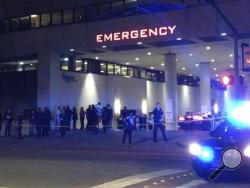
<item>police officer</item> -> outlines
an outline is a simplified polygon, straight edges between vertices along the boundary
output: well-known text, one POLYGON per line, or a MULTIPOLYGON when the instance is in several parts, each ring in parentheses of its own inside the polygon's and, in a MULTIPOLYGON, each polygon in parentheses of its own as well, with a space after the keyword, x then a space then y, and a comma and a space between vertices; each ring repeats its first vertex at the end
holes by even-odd
POLYGON ((6 137, 10 137, 11 135, 11 127, 13 119, 13 115, 10 109, 8 109, 7 112, 4 117, 5 123, 5 135, 6 137))
POLYGON ((165 133, 165 128, 163 124, 163 116, 164 114, 160 106, 160 103, 158 102, 152 113, 153 115, 154 124, 153 135, 153 140, 154 142, 158 142, 157 137, 157 132, 159 128, 161 132, 164 140, 167 141, 167 139, 165 133))
POLYGON ((124 131, 122 143, 123 145, 127 145, 125 143, 126 141, 127 136, 129 140, 129 146, 132 146, 132 132, 135 126, 135 116, 134 118, 133 113, 130 113, 130 115, 126 117, 124 131))

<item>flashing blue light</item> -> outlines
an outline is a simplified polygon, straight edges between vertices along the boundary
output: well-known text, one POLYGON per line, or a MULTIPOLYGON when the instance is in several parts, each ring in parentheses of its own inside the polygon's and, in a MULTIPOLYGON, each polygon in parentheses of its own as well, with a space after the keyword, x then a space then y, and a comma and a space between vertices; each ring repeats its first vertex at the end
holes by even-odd
POLYGON ((199 157, 201 161, 202 160, 204 162, 211 162, 214 158, 214 153, 212 149, 208 147, 204 146, 206 147, 202 147, 199 157))
POLYGON ((231 108, 230 106, 231 112, 229 114, 229 118, 228 118, 231 123, 236 126, 240 128, 249 127, 250 127, 250 116, 249 112, 250 106, 250 102, 238 102, 236 103, 232 103, 231 108))

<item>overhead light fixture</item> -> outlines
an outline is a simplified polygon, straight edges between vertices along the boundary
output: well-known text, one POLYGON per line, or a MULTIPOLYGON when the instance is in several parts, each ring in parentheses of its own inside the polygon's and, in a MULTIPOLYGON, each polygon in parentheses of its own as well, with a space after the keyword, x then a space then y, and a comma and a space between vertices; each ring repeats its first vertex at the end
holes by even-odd
POLYGON ((23 65, 25 63, 22 61, 18 63, 21 65, 23 65))
POLYGON ((213 59, 211 59, 211 62, 215 62, 215 60, 213 59))
POLYGON ((162 63, 161 62, 161 66, 164 66, 166 64, 162 63))
POLYGON ((197 67, 200 65, 197 63, 194 65, 197 67))
POLYGON ((227 36, 227 33, 223 32, 222 34, 221 32, 221 36, 227 36))
POLYGON ((34 14, 29 16, 32 18, 35 18, 39 16, 35 14, 34 14))
POLYGON ((107 46, 105 45, 103 45, 102 48, 107 48, 107 46))
POLYGON ((182 67, 182 70, 186 70, 186 68, 184 67, 182 67))
POLYGON ((94 58, 97 60, 100 58, 97 56, 94 58))
POLYGON ((192 76, 192 74, 189 74, 189 76, 192 76))
POLYGON ((126 62, 126 65, 130 65, 130 63, 128 62, 126 62))
POLYGON ((66 57, 62 60, 67 61, 69 61, 69 59, 70 58, 66 57))
POLYGON ((149 55, 149 56, 153 54, 150 52, 148 52, 147 55, 149 55))
POLYGON ((178 41, 181 41, 183 39, 179 37, 175 39, 178 41))
POLYGON ((232 64, 229 66, 232 68, 235 66, 232 64))
POLYGON ((137 42, 137 45, 142 45, 144 43, 140 42, 137 42))
POLYGON ((245 77, 244 73, 243 75, 242 73, 242 77, 245 77))
POLYGON ((177 57, 176 59, 176 63, 178 61, 177 57))
POLYGON ((135 60, 138 61, 139 61, 139 57, 136 57, 135 60))
POLYGON ((221 79, 217 79, 218 83, 220 80, 221 79))
POLYGON ((218 70, 216 69, 218 68, 213 68, 214 71, 218 70))
POLYGON ((33 64, 30 64, 30 66, 33 66, 33 64))
POLYGON ((75 50, 74 49, 70 49, 70 52, 74 52, 75 50))
POLYGON ((210 46, 206 46, 206 50, 210 50, 212 48, 210 46))
POLYGON ((155 69, 153 68, 155 67, 150 67, 151 70, 155 69))
POLYGON ((219 77, 219 74, 214 75, 217 77, 219 77))
POLYGON ((191 53, 189 53, 189 56, 193 56, 193 54, 191 53))
POLYGON ((234 55, 233 54, 229 54, 229 57, 233 57, 234 55))

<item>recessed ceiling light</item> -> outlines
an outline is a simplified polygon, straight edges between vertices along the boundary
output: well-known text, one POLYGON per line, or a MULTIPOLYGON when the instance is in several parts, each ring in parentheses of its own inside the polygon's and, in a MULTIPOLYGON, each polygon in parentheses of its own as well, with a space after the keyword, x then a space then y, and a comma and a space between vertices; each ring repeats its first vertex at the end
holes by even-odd
POLYGON ((229 54, 229 57, 233 57, 234 55, 233 54, 229 54))
POLYGON ((151 70, 155 69, 153 68, 155 67, 150 67, 151 70))
POLYGON ((213 68, 214 71, 218 70, 216 69, 218 68, 213 68))
POLYGON ((38 15, 34 14, 29 17, 34 18, 38 17, 38 15))
POLYGON ((194 65, 197 67, 200 65, 197 63, 194 65))
POLYGON ((140 42, 137 42, 138 45, 142 45, 144 43, 140 42))
POLYGON ((71 52, 72 52, 76 51, 73 49, 68 50, 71 52))
POLYGON ((33 64, 30 64, 30 66, 33 66, 33 64))
POLYGON ((135 60, 138 61, 139 61, 139 57, 136 57, 135 60))
POLYGON ((219 74, 214 75, 217 77, 219 77, 219 74))
POLYGON ((166 64, 162 63, 161 62, 161 66, 164 66, 166 64))
POLYGON ((66 57, 62 60, 67 61, 69 61, 69 59, 70 58, 66 57))
POLYGON ((215 60, 213 59, 211 59, 211 62, 215 62, 215 60))
POLYGON ((192 76, 192 74, 189 74, 189 76, 192 76))
POLYGON ((150 52, 148 52, 147 55, 149 55, 149 56, 153 54, 150 52))
POLYGON ((18 63, 21 65, 23 65, 25 63, 22 61, 18 63))
POLYGON ((186 70, 186 68, 184 67, 182 67, 182 70, 186 70))
POLYGON ((227 33, 223 32, 222 34, 221 32, 221 36, 227 36, 227 33))
POLYGON ((182 40, 183 39, 179 37, 175 39, 177 40, 178 41, 182 40))
POLYGON ((245 77, 244 73, 243 75, 242 73, 242 77, 245 77))
POLYGON ((100 58, 97 56, 94 58, 97 60, 100 58))
POLYGON ((103 45, 102 48, 107 48, 107 46, 105 45, 103 45))
POLYGON ((229 66, 232 68, 235 66, 232 64, 229 66))
POLYGON ((191 53, 189 53, 189 56, 193 56, 193 54, 191 53))
POLYGON ((212 48, 210 46, 206 46, 206 50, 210 50, 212 48))
POLYGON ((220 80, 221 79, 217 79, 218 83, 220 80))
POLYGON ((126 65, 130 65, 130 63, 128 62, 126 62, 126 65))

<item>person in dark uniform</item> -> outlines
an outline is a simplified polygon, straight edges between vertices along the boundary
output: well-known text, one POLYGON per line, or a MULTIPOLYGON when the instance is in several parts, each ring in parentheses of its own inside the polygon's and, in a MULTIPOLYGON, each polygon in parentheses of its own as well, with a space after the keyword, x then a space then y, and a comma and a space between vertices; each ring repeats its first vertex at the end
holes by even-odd
POLYGON ((92 133, 96 133, 97 135, 98 131, 98 115, 96 110, 95 105, 93 105, 91 106, 90 115, 90 119, 91 125, 90 123, 90 128, 92 132, 92 133))
POLYGON ((29 116, 29 136, 34 136, 34 132, 35 122, 35 110, 32 110, 29 116))
POLYGON ((23 138, 22 134, 22 130, 24 117, 21 113, 18 113, 17 118, 17 139, 22 139, 23 138))
POLYGON ((86 112, 85 112, 83 107, 82 106, 79 113, 81 128, 80 129, 84 130, 85 128, 84 122, 85 120, 86 112))
POLYGON ((38 139, 40 139, 42 134, 42 129, 44 121, 43 111, 42 113, 41 108, 38 108, 36 114, 35 112, 35 117, 36 133, 38 135, 36 135, 38 139))
POLYGON ((135 123, 134 119, 136 118, 132 115, 134 114, 132 112, 130 115, 126 117, 124 131, 122 142, 123 145, 127 145, 125 143, 128 136, 129 143, 129 146, 132 146, 132 132, 135 126, 134 121, 135 123))
POLYGON ((61 137, 65 137, 67 129, 68 129, 67 120, 68 122, 66 114, 66 108, 64 108, 64 109, 60 115, 60 129, 61 137))
POLYGON ((49 136, 50 124, 51 118, 51 114, 50 110, 46 107, 44 109, 43 118, 44 122, 42 132, 42 136, 49 136))
POLYGON ((72 113, 73 126, 73 130, 76 130, 76 123, 78 119, 78 116, 76 107, 74 107, 72 113))
POLYGON ((91 123, 90 115, 91 113, 91 105, 89 105, 86 111, 86 115, 87 123, 85 130, 89 130, 91 123))
POLYGON ((71 120, 72 116, 72 112, 73 113, 69 106, 68 107, 67 105, 66 110, 64 114, 64 115, 66 119, 66 123, 69 130, 70 128, 71 120))
POLYGON ((4 117, 5 123, 5 135, 6 137, 10 137, 11 135, 11 127, 13 119, 13 115, 10 109, 8 109, 7 112, 4 117))
POLYGON ((1 111, 0 112, 0 136, 1 134, 2 127, 3 121, 3 117, 1 111))
POLYGON ((163 116, 164 114, 160 106, 160 103, 157 103, 155 108, 154 109, 152 113, 154 122, 153 136, 153 140, 154 142, 158 142, 157 137, 157 132, 159 128, 161 132, 164 140, 167 141, 167 139, 165 133, 165 128, 163 124, 163 116))

